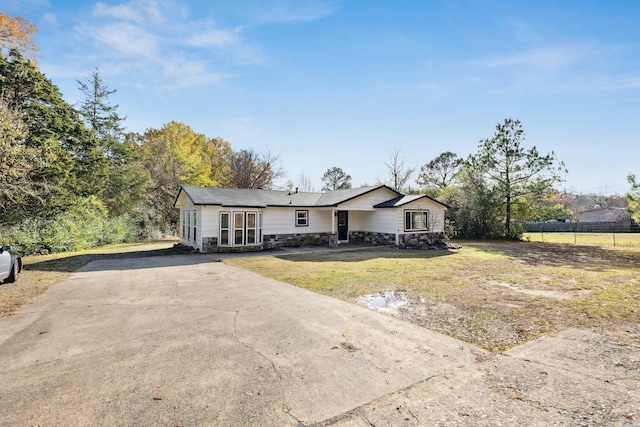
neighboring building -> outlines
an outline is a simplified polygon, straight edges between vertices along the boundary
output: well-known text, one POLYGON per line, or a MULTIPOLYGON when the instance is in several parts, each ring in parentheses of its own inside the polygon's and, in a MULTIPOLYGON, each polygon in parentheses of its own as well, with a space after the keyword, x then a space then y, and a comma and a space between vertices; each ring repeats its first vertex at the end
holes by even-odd
POLYGON ((580 212, 577 215, 576 221, 570 223, 554 222, 556 223, 527 224, 527 232, 614 232, 619 233, 640 232, 640 225, 634 221, 624 208, 611 207, 613 208, 601 208, 580 212))
POLYGON ((321 193, 280 191, 259 189, 237 189, 182 186, 173 205, 180 210, 180 222, 178 227, 181 243, 202 252, 254 251, 282 246, 317 245, 336 245, 342 242, 361 242, 410 248, 445 247, 444 220, 445 205, 425 195, 404 195, 384 185, 338 190, 321 193))
POLYGON ((606 222, 631 222, 631 216, 627 213, 626 208, 612 207, 610 208, 601 208, 580 212, 577 215, 577 221, 581 223, 606 222))

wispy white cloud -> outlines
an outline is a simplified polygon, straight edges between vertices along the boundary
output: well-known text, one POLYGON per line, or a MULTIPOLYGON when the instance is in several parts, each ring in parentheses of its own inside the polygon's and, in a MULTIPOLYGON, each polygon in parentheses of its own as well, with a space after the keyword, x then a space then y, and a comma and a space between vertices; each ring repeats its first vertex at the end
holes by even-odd
POLYGON ((587 59, 591 56, 598 50, 597 46, 591 43, 572 43, 568 44, 556 44, 539 47, 527 48, 505 55, 498 55, 472 61, 472 65, 478 68, 489 68, 493 69, 497 68, 524 67, 532 69, 554 70, 569 67, 579 62, 587 59))
POLYGON ((535 93, 556 93, 610 91, 637 88, 638 76, 620 75, 615 65, 637 47, 612 44, 606 44, 583 40, 570 42, 547 43, 521 49, 505 55, 490 55, 483 58, 470 61, 458 65, 459 69, 468 68, 475 80, 481 82, 485 91, 512 96, 535 93))
POLYGON ((161 10, 157 1, 153 0, 134 0, 128 3, 114 6, 110 6, 101 2, 96 3, 92 13, 96 17, 108 17, 120 20, 124 20, 139 23, 151 23, 160 24, 165 22, 165 17, 161 10))
POLYGON ((159 43, 158 37, 154 34, 140 27, 127 22, 113 22, 101 26, 87 27, 84 28, 84 32, 92 37, 97 42, 106 47, 108 47, 115 53, 130 56, 155 59, 157 56, 157 47, 159 43))
POLYGON ((8 13, 12 15, 21 15, 25 13, 25 11, 35 7, 49 7, 49 0, 3 0, 2 5, 3 12, 8 13))
POLYGON ((239 37, 241 29, 239 26, 235 28, 227 29, 208 29, 192 36, 187 39, 186 44, 197 47, 206 47, 210 46, 219 47, 226 47, 232 45, 237 45, 241 42, 239 37))
POLYGON ((336 8, 329 3, 317 0, 278 0, 267 5, 260 1, 239 7, 236 11, 241 18, 237 18, 233 25, 225 25, 216 21, 219 16, 187 10, 187 4, 172 0, 130 0, 117 4, 98 1, 92 9, 91 19, 75 27, 80 40, 92 46, 92 52, 79 61, 98 61, 109 68, 106 72, 128 74, 130 84, 145 86, 154 91, 178 88, 213 85, 242 71, 243 67, 265 64, 269 60, 257 40, 247 39, 247 28, 264 25, 311 21, 330 15, 336 8))
POLYGON ((57 26, 58 25, 58 21, 57 16, 53 13, 45 13, 42 18, 43 21, 53 26, 57 26))
POLYGON ((261 24, 276 23, 299 22, 305 22, 312 21, 326 17, 334 13, 338 9, 334 4, 326 1, 312 0, 281 0, 269 2, 261 2, 262 9, 256 12, 256 17, 261 24))

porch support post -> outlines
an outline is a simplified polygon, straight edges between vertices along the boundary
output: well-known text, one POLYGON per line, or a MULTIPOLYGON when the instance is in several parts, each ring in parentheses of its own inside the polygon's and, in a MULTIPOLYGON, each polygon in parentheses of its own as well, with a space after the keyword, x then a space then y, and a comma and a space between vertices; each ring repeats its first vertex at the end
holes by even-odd
POLYGON ((336 215, 335 209, 332 209, 331 214, 331 220, 332 218, 331 225, 331 234, 336 233, 335 221, 336 215))

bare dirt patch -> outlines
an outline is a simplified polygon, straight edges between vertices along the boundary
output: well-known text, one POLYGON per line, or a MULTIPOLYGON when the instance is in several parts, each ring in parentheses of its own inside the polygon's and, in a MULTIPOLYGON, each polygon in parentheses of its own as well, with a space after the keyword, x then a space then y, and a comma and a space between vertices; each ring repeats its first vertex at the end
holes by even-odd
POLYGON ((500 283, 498 282, 494 285, 503 287, 513 291, 537 297, 537 296, 562 300, 573 299, 578 299, 591 293, 592 289, 570 289, 562 290, 564 289, 552 290, 530 289, 523 288, 507 283, 500 283))

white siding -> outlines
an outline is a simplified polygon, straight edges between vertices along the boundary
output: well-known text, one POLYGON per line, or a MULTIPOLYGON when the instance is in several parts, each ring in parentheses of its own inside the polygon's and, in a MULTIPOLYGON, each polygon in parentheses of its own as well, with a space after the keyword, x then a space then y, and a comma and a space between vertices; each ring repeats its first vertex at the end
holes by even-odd
POLYGON ((348 216, 348 227, 349 231, 367 231, 362 228, 362 219, 368 212, 353 211, 349 211, 348 216))
POLYGON ((202 243, 202 238, 211 237, 219 237, 219 222, 220 214, 219 214, 222 209, 218 206, 200 206, 200 228, 201 230, 199 239, 202 243))
POLYGON ((404 216, 405 210, 429 210, 429 215, 428 221, 429 223, 429 232, 444 232, 444 218, 445 208, 439 204, 425 198, 423 198, 416 201, 401 206, 396 209, 396 223, 399 233, 404 233, 404 216))
POLYGON ((394 234, 400 232, 396 226, 396 208, 379 208, 372 212, 363 212, 362 211, 360 229, 356 231, 363 231, 379 233, 387 233, 394 234))
POLYGON ((327 233, 331 231, 331 219, 332 211, 328 209, 298 208, 277 208, 271 207, 263 210, 263 234, 290 234, 327 233), (304 227, 296 227, 296 210, 306 210, 309 212, 308 217, 308 226, 304 227))
MULTIPOLYGON (((179 197, 174 205, 179 209, 178 234, 179 234, 181 243, 191 246, 199 248, 199 244, 187 238, 186 235, 183 235, 183 231, 184 211, 186 210, 190 215, 193 210, 198 210, 193 204, 189 198, 184 192, 181 192, 179 197)), ((201 217, 198 211, 197 215, 198 223, 196 224, 197 230, 197 237, 199 241, 200 237, 199 222, 201 217)))

